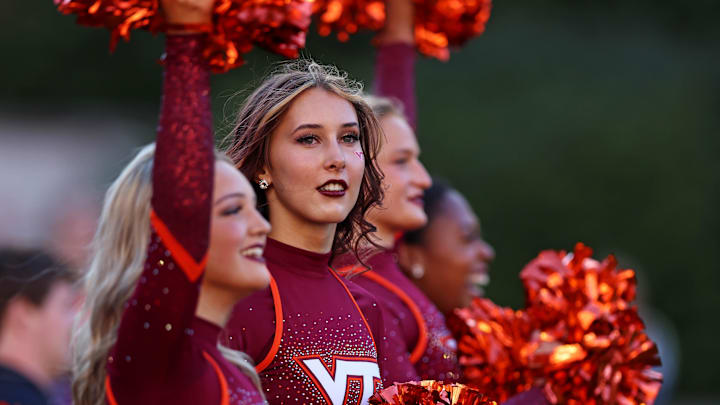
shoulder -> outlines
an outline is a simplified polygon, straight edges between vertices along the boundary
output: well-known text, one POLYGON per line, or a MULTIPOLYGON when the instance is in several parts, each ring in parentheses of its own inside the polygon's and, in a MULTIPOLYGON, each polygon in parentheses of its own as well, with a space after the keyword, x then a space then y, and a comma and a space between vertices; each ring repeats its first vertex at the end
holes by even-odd
POLYGON ((361 276, 356 276, 350 279, 343 279, 343 281, 352 295, 360 309, 366 316, 372 314, 379 313, 381 310, 377 296, 371 292, 362 285, 361 276))
POLYGON ((236 304, 223 332, 220 337, 220 342, 227 347, 247 353, 257 364, 269 350, 276 331, 276 310, 271 289, 268 287, 249 296, 236 304))
POLYGON ((11 404, 34 405, 46 405, 48 401, 44 393, 34 384, 28 379, 11 369, 0 366, 0 404, 7 403, 11 404))

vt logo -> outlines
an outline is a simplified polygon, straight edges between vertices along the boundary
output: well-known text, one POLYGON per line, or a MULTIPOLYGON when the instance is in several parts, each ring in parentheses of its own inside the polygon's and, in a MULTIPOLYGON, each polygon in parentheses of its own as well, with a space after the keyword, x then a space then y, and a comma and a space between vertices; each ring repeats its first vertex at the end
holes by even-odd
POLYGON ((329 368, 321 359, 320 355, 296 357, 294 359, 304 371, 312 380, 323 396, 328 404, 337 405, 367 405, 369 399, 375 391, 382 387, 379 368, 375 359, 349 356, 332 356, 332 363, 329 368))

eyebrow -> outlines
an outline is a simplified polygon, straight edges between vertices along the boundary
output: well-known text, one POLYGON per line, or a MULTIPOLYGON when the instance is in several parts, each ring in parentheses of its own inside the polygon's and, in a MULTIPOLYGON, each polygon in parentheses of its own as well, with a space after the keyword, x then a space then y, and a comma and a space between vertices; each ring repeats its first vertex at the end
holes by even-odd
POLYGON ((223 196, 216 200, 214 204, 216 205, 227 199, 235 197, 241 198, 245 197, 245 194, 240 192, 235 192, 237 193, 231 193, 223 196))
MULTIPOLYGON (((298 131, 304 129, 319 129, 323 128, 323 126, 319 124, 301 124, 292 131, 292 135, 293 134, 298 131)), ((359 124, 356 122, 349 122, 341 125, 341 127, 345 128, 352 127, 359 127, 359 124)))

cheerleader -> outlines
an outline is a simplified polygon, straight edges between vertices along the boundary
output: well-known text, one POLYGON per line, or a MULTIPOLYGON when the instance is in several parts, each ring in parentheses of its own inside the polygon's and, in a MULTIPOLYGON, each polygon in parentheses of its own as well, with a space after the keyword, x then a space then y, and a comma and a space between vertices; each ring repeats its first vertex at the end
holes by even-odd
POLYGON ((381 346, 384 330, 380 309, 371 294, 353 285, 349 285, 328 266, 332 257, 347 252, 354 253, 373 228, 365 219, 366 211, 381 200, 380 173, 375 162, 381 128, 362 96, 360 85, 350 81, 337 69, 308 61, 285 65, 265 80, 247 99, 238 114, 236 127, 229 137, 229 154, 238 167, 253 183, 272 228, 264 254, 271 274, 270 287, 238 303, 226 328, 226 341, 229 346, 247 352, 256 363, 268 401, 273 404, 295 403, 366 404, 374 391, 382 385, 379 364, 383 359, 381 346))
MULTIPOLYGON (((377 51, 375 72, 376 92, 383 97, 367 97, 380 121, 387 139, 378 157, 378 162, 385 175, 384 181, 385 197, 381 208, 370 210, 368 218, 377 227, 376 242, 384 248, 366 261, 372 271, 353 271, 361 274, 352 280, 371 292, 382 302, 387 329, 400 334, 410 361, 420 378, 447 381, 458 380, 459 374, 455 352, 456 346, 446 326, 444 317, 433 304, 401 271, 396 260, 395 235, 424 226, 427 219, 423 209, 423 193, 431 184, 431 180, 419 159, 420 149, 413 130, 415 116, 414 85, 414 50, 412 26, 413 7, 411 2, 404 0, 394 0, 387 3, 387 26, 376 38, 377 51)), ((353 267, 345 267, 348 271, 353 267)))
POLYGON ((479 219, 462 194, 441 180, 433 179, 433 185, 425 194, 425 210, 428 220, 427 224, 418 230, 407 232, 398 247, 400 262, 400 266, 413 276, 415 283, 445 315, 456 309, 469 305, 471 298, 484 295, 484 288, 489 282, 489 264, 495 257, 494 249, 483 239, 479 219))
MULTIPOLYGON (((248 182, 223 155, 214 152, 209 87, 209 71, 202 57, 205 35, 177 33, 167 36, 163 96, 156 144, 144 147, 108 189, 94 242, 92 263, 85 279, 87 297, 74 346, 75 354, 73 396, 76 405, 125 404, 264 404, 256 374, 242 354, 217 345, 218 336, 235 303, 252 292, 267 286, 269 275, 261 257, 270 225, 255 209, 255 193, 248 182)), ((168 1, 163 2, 166 17, 171 26, 198 26, 210 22, 212 0, 168 1)))

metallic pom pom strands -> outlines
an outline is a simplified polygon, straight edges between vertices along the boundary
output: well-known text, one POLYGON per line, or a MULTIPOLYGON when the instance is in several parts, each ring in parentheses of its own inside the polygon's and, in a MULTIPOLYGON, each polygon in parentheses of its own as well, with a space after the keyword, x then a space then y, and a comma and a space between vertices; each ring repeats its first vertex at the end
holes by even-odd
MULTIPOLYGON (((414 32, 417 49, 424 54, 444 61, 449 59, 449 47, 463 45, 470 39, 483 33, 491 12, 492 0, 415 0, 414 32)), ((326 37, 334 31, 341 42, 347 41, 351 35, 361 30, 377 31, 385 26, 386 13, 384 0, 314 0, 313 13, 316 19, 319 34, 326 37)))
POLYGON ((486 299, 476 299, 470 307, 457 310, 450 322, 451 328, 458 338, 459 356, 466 383, 501 401, 533 387, 542 387, 545 396, 552 404, 651 404, 660 390, 662 376, 650 368, 660 364, 657 348, 647 335, 643 323, 631 302, 635 299, 635 276, 632 270, 618 269, 615 258, 611 256, 601 262, 591 259, 592 249, 578 243, 573 253, 545 251, 523 269, 521 278, 525 286, 527 299, 526 309, 518 311, 499 307, 486 299))
POLYGON ((441 382, 430 380, 426 380, 417 382, 397 383, 375 394, 368 402, 372 405, 380 405, 384 404, 403 405, 407 404, 428 405, 442 404, 447 405, 498 405, 495 401, 490 400, 479 391, 462 384, 445 384, 441 382))
MULTIPOLYGON (((202 32, 208 31, 208 40, 203 54, 214 72, 224 72, 241 65, 245 62, 240 55, 248 52, 256 45, 289 58, 296 58, 305 44, 306 33, 309 26, 312 7, 310 0, 216 0, 212 27, 203 27, 202 32)), ((78 24, 93 27, 105 27, 111 31, 110 49, 113 51, 119 39, 129 40, 131 29, 146 29, 154 33, 164 31, 166 26, 159 8, 159 0, 53 0, 61 14, 76 14, 78 24)))

